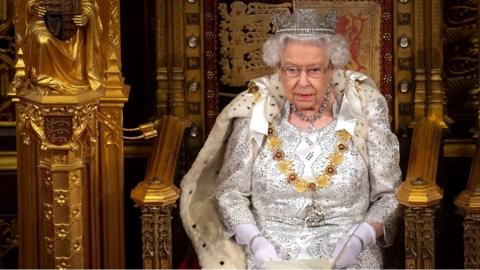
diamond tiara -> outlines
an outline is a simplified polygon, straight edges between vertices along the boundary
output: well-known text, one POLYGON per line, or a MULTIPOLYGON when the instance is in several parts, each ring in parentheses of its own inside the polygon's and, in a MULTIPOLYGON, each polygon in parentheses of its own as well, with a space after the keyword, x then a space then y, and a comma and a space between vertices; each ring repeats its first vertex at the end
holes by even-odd
POLYGON ((325 16, 319 15, 315 9, 296 9, 292 15, 288 12, 282 12, 274 13, 272 17, 272 22, 274 26, 275 34, 282 34, 284 33, 296 35, 305 35, 326 34, 335 35, 336 23, 336 12, 333 10, 328 11, 325 16))

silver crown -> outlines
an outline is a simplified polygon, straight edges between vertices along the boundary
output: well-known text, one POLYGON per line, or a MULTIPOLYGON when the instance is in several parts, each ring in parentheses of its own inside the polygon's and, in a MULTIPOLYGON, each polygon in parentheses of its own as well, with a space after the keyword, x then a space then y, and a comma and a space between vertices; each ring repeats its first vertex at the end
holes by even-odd
POLYGON ((272 21, 275 33, 278 34, 286 33, 296 35, 305 35, 326 34, 335 35, 336 23, 336 12, 333 10, 328 11, 326 15, 324 16, 319 15, 315 9, 296 9, 292 15, 288 12, 274 13, 272 17, 272 21))

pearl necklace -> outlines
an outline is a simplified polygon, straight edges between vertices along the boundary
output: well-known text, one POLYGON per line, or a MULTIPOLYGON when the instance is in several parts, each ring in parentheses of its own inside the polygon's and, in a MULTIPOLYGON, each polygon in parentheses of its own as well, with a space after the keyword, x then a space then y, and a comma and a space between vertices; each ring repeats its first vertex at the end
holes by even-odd
POLYGON ((328 102, 329 101, 331 92, 332 92, 333 86, 331 83, 330 85, 327 89, 326 93, 318 111, 313 115, 312 116, 308 116, 301 112, 301 111, 298 107, 293 104, 291 104, 291 108, 294 113, 298 117, 303 121, 309 123, 310 128, 314 128, 314 127, 313 123, 317 120, 321 118, 323 114, 326 109, 328 102))

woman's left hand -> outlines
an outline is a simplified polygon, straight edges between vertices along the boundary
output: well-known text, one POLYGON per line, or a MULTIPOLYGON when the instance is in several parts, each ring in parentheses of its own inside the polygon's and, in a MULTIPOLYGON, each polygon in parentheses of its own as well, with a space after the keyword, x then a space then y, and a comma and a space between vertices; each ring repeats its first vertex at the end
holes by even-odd
POLYGON ((368 246, 375 242, 376 236, 375 229, 369 224, 365 222, 355 225, 347 234, 347 235, 336 244, 336 247, 332 256, 332 260, 334 263, 333 267, 338 269, 339 268, 345 268, 351 266, 355 261, 358 256, 363 249, 368 246))

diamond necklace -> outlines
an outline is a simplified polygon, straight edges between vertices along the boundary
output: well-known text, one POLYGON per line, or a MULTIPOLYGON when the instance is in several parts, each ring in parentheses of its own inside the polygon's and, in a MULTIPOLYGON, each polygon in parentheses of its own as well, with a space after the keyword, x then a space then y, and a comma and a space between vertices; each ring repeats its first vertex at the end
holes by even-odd
POLYGON ((326 92, 323 100, 318 111, 313 115, 312 116, 308 116, 301 112, 301 110, 296 106, 292 103, 291 106, 292 111, 296 114, 295 115, 305 122, 309 122, 310 128, 314 128, 313 124, 316 120, 320 119, 326 109, 328 102, 330 98, 330 93, 332 92, 333 86, 334 85, 330 84, 326 92))

